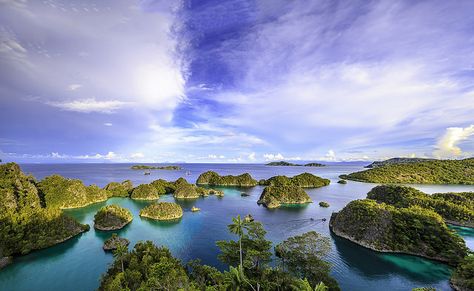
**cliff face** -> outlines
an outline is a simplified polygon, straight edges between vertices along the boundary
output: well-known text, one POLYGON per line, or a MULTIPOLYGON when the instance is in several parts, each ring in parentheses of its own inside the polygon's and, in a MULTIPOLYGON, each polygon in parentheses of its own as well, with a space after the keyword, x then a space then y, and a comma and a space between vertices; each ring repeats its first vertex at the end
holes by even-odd
POLYGON ((377 251, 386 252, 404 253, 428 258, 448 263, 454 265, 460 261, 468 253, 463 239, 449 229, 437 213, 417 206, 398 209, 392 206, 366 199, 351 202, 339 212, 333 214, 330 220, 330 229, 337 235, 360 245, 377 251))
POLYGON ((303 204, 312 202, 311 198, 308 195, 301 187, 290 185, 284 186, 267 186, 262 193, 257 203, 262 204, 269 208, 276 208, 281 206, 285 204, 303 204))

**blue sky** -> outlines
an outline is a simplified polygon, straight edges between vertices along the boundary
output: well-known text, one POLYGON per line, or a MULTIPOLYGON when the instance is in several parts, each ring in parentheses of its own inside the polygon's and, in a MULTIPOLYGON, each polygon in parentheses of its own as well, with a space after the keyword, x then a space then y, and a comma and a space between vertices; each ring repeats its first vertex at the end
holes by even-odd
POLYGON ((307 160, 332 161, 372 160, 398 156, 453 158, 471 157, 474 152, 474 1, 364 1, 304 0, 218 1, 58 1, 0 0, 0 158, 5 161, 36 162, 259 162, 274 160, 307 160))

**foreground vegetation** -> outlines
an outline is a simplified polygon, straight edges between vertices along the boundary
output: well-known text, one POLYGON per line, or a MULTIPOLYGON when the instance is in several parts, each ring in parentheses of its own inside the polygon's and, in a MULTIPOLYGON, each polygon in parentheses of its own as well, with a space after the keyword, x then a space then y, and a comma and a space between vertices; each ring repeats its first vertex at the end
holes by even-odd
POLYGON ((341 175, 339 178, 364 182, 379 183, 408 183, 431 184, 474 184, 474 158, 460 160, 432 160, 420 162, 396 164, 391 164, 345 175, 341 175))
POLYGON ((167 202, 162 202, 156 203, 156 202, 151 204, 140 210, 140 216, 143 217, 159 220, 171 220, 180 218, 184 215, 181 206, 175 203, 167 202))
POLYGON ((267 186, 263 191, 257 203, 265 205, 268 208, 277 208, 286 204, 302 204, 311 203, 312 201, 308 194, 300 187, 292 185, 286 185, 282 186, 267 186))
POLYGON ((208 171, 201 174, 198 178, 196 184, 200 185, 221 186, 228 186, 249 187, 257 185, 257 181, 252 178, 250 174, 246 173, 237 176, 231 175, 221 176, 217 173, 213 171, 208 171))
POLYGON ((53 203, 48 203, 54 206, 48 205, 47 201, 51 201, 44 196, 44 192, 40 192, 37 187, 37 184, 33 177, 25 175, 17 164, 13 163, 0 165, 0 258, 16 255, 24 255, 34 250, 48 247, 64 241, 82 232, 89 230, 89 226, 81 224, 72 218, 66 215, 53 203))
POLYGON ((399 208, 383 203, 378 203, 373 200, 365 199, 351 202, 338 213, 333 213, 330 222, 330 228, 337 235, 343 237, 363 246, 377 251, 405 253, 445 262, 452 265, 459 263, 467 254, 467 248, 462 238, 447 227, 441 216, 434 211, 417 206, 411 206, 407 208, 399 208))
POLYGON ((323 260, 330 248, 329 239, 312 232, 288 239, 277 246, 275 250, 279 261, 275 268, 268 267, 272 257, 271 242, 265 239, 266 232, 260 222, 246 222, 239 217, 233 219, 233 223, 229 227, 229 231, 237 235, 238 240, 220 241, 216 243, 221 251, 218 258, 229 266, 229 271, 221 272, 213 267, 201 264, 196 260, 185 264, 171 255, 170 251, 164 247, 156 247, 151 241, 137 243, 131 253, 125 248, 117 249, 114 253, 116 258, 102 278, 99 290, 309 290, 329 290, 339 290, 337 283, 329 274, 330 265, 323 260))
POLYGON ((103 207, 95 214, 94 219, 94 227, 99 230, 117 230, 122 228, 126 225, 131 222, 133 218, 132 214, 129 210, 118 205, 108 205, 103 207))
POLYGON ((467 290, 474 290, 474 255, 468 256, 461 262, 453 273, 450 281, 452 286, 456 290, 462 291, 467 290))
POLYGON ((446 222, 451 224, 470 227, 474 227, 474 192, 458 193, 441 193, 430 195, 424 193, 414 188, 410 187, 394 185, 383 185, 375 187, 367 194, 367 198, 372 199, 380 203, 384 203, 392 205, 398 208, 404 208, 414 206, 418 206, 432 210, 441 215, 446 222))

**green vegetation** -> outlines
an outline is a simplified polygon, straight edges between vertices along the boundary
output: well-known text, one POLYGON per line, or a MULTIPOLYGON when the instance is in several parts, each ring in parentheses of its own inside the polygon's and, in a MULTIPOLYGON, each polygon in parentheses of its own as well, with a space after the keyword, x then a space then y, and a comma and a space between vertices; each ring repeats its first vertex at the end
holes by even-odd
POLYGON ((104 251, 113 251, 117 249, 119 245, 123 245, 128 246, 130 242, 128 239, 123 238, 119 237, 116 233, 113 233, 111 237, 105 241, 103 247, 104 251))
POLYGON ((314 167, 322 167, 326 165, 324 165, 319 163, 311 162, 313 163, 308 163, 303 165, 301 164, 297 164, 284 161, 278 161, 276 162, 272 162, 265 164, 268 166, 297 166, 314 167))
POLYGON ((336 183, 343 184, 347 184, 347 181, 345 180, 340 180, 336 183))
POLYGON ((366 166, 366 168, 373 168, 380 167, 388 165, 397 164, 403 164, 416 163, 428 161, 436 161, 435 159, 421 158, 392 158, 387 160, 381 161, 376 161, 366 166))
MULTIPOLYGON (((35 184, 36 183, 33 177, 25 175, 17 164, 13 163, 1 164, 0 167, 0 258, 5 257, 22 254, 26 254, 34 250, 48 247, 64 241, 82 232, 89 230, 89 226, 81 224, 72 218, 66 215, 59 209, 55 207, 47 207, 44 198, 39 192, 35 184)), ((8 261, 7 258, 1 261, 8 261)))
POLYGON ((108 197, 107 191, 101 189, 95 185, 85 186, 80 180, 74 179, 70 179, 57 175, 53 175, 45 178, 37 184, 40 195, 47 208, 55 208, 66 209, 83 207, 94 203, 106 201, 108 197))
POLYGON ((322 207, 326 208, 330 207, 329 203, 325 202, 326 201, 321 201, 320 203, 319 201, 319 206, 322 207))
POLYGON ((352 201, 338 213, 333 213, 330 222, 330 228, 337 235, 345 238, 365 247, 378 251, 403 253, 415 255, 440 261, 455 265, 461 261, 467 253, 467 248, 462 238, 447 227, 441 216, 433 211, 417 206, 413 206, 406 208, 399 208, 372 200, 371 199, 352 201))
POLYGON ((155 202, 140 210, 140 216, 143 217, 159 220, 171 220, 180 218, 184 215, 181 206, 175 203, 167 202, 161 202, 157 203, 155 202))
POLYGON ((284 186, 267 186, 263 191, 257 203, 262 204, 269 208, 276 208, 282 206, 286 204, 303 204, 312 202, 311 198, 308 195, 302 188, 297 186, 291 185, 284 186))
POLYGON ((94 219, 94 227, 99 230, 117 230, 122 228, 126 225, 131 222, 133 218, 132 214, 129 210, 118 205, 108 205, 103 207, 95 214, 94 219))
POLYGON ((330 248, 327 239, 314 232, 308 233, 298 237, 291 238, 279 245, 281 264, 275 268, 270 268, 268 264, 271 259, 271 242, 265 239, 266 232, 260 222, 247 222, 237 217, 229 227, 229 231, 239 236, 239 241, 222 241, 216 242, 220 249, 219 259, 230 265, 229 271, 221 272, 213 267, 200 264, 199 260, 193 260, 185 265, 179 260, 173 257, 167 248, 154 246, 151 241, 137 243, 132 251, 128 252, 126 246, 120 246, 114 253, 115 259, 106 273, 102 277, 99 290, 132 290, 239 290, 243 291, 256 290, 290 290, 321 291, 328 290, 325 283, 329 286, 329 290, 339 290, 337 282, 329 276, 329 264, 321 259, 330 248))
POLYGON ((286 176, 275 176, 270 178, 266 180, 260 180, 259 183, 260 185, 273 186, 287 186, 291 185, 306 188, 316 188, 326 186, 330 184, 330 180, 319 177, 309 173, 304 173, 297 175, 290 178, 286 176))
POLYGON ((441 215, 446 222, 451 224, 470 227, 474 227, 474 192, 458 193, 441 193, 430 195, 424 193, 414 188, 410 187, 395 185, 383 185, 375 187, 367 194, 367 198, 375 200, 380 203, 384 203, 392 205, 398 208, 404 208, 412 206, 418 206, 432 210, 441 215))
POLYGON ((154 200, 159 199, 160 194, 154 186, 150 184, 141 184, 133 189, 130 196, 132 199, 141 200, 154 200))
POLYGON ((178 199, 195 199, 200 197, 203 196, 204 192, 198 193, 197 187, 194 185, 190 184, 186 182, 187 183, 179 183, 174 193, 174 197, 178 199))
POLYGON ((163 194, 173 193, 176 189, 175 183, 166 181, 167 180, 159 179, 152 182, 151 185, 155 188, 159 195, 165 195, 163 194))
POLYGON ((420 162, 397 164, 391 164, 345 175, 341 175, 339 178, 364 182, 379 183, 407 183, 430 184, 474 184, 474 158, 460 160, 432 160, 420 162))
POLYGON ((183 169, 179 166, 172 165, 166 166, 159 166, 141 165, 134 165, 130 168, 134 170, 180 170, 183 169))
POLYGON ((463 259, 457 267, 453 273, 450 282, 454 289, 462 291, 467 290, 474 290, 474 255, 471 254, 463 259))
POLYGON ((133 188, 133 184, 130 180, 126 180, 121 183, 116 182, 112 182, 108 184, 104 187, 104 190, 106 190, 108 194, 107 196, 110 197, 129 197, 130 193, 133 188))
POLYGON ((221 186, 229 186, 248 187, 257 185, 257 181, 252 178, 250 174, 246 173, 236 176, 231 175, 221 176, 217 173, 213 171, 208 171, 201 174, 198 178, 196 184, 200 185, 221 186))
POLYGON ((281 265, 283 269, 288 271, 295 276, 307 279, 311 286, 315 286, 322 282, 332 290, 338 290, 339 288, 337 282, 329 275, 330 271, 330 264, 322 259, 331 251, 331 243, 329 238, 325 237, 314 231, 311 231, 298 236, 291 237, 276 246, 275 251, 276 256, 281 259, 281 265))

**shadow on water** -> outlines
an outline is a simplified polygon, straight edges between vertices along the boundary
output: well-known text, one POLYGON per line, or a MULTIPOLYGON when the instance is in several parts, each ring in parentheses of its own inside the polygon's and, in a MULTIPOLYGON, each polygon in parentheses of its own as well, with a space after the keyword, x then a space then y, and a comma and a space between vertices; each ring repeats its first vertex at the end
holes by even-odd
POLYGON ((343 261, 354 270, 369 278, 376 279, 382 277, 388 277, 395 273, 400 275, 410 280, 427 284, 431 284, 446 280, 450 277, 452 270, 450 267, 444 264, 414 256, 407 255, 380 253, 373 251, 358 245, 348 240, 339 237, 331 233, 331 236, 335 244, 336 250, 343 261))

